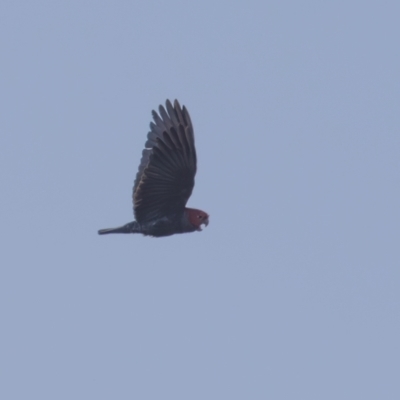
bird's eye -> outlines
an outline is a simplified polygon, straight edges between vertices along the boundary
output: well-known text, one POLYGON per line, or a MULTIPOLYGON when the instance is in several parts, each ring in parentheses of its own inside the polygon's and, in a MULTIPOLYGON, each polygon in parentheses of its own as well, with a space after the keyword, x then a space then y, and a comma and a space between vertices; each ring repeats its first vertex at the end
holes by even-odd
POLYGON ((203 218, 202 215, 198 215, 198 218, 201 219, 203 218))

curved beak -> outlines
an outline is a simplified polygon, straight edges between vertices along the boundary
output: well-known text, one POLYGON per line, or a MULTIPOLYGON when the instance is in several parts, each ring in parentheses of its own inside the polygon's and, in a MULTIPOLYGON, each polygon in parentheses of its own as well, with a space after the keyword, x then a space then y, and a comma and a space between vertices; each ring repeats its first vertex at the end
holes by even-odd
POLYGON ((202 231, 202 225, 208 226, 209 222, 208 216, 206 219, 204 219, 198 227, 197 229, 198 231, 202 231))
POLYGON ((204 219, 201 225, 205 225, 207 227, 209 223, 209 221, 208 217, 205 219, 204 219))

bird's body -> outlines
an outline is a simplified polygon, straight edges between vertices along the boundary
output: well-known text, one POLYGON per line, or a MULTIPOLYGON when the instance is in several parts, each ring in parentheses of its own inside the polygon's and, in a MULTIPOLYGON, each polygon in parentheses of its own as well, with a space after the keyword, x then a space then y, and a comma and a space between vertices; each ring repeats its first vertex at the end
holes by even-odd
POLYGON ((99 230, 99 234, 120 233, 141 233, 144 235, 148 235, 156 237, 169 236, 178 233, 184 233, 193 232, 200 229, 189 222, 186 216, 184 214, 180 215, 173 215, 167 216, 141 224, 136 221, 133 221, 117 228, 103 229, 99 230))
POLYGON ((208 214, 200 210, 185 207, 193 189, 197 165, 193 128, 189 115, 185 107, 181 108, 176 99, 173 106, 167 99, 166 108, 159 106, 159 115, 153 110, 154 123, 150 124, 150 130, 133 188, 133 198, 134 212, 136 220, 117 228, 99 230, 98 234, 119 233, 137 233, 157 237, 168 236, 178 233, 201 231, 201 225, 208 225, 208 214))

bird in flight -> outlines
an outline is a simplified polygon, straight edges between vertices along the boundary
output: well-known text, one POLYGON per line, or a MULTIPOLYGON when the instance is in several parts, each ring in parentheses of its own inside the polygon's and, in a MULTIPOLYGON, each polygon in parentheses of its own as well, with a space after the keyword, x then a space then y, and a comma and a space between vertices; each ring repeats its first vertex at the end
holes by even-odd
POLYGON ((201 231, 202 225, 208 226, 209 216, 206 212, 196 209, 186 208, 186 204, 193 190, 197 164, 193 127, 189 114, 185 106, 181 107, 176 99, 173 106, 168 99, 165 108, 160 104, 158 115, 153 109, 152 114, 154 121, 150 123, 150 129, 134 184, 133 191, 133 208, 135 220, 117 228, 102 229, 97 232, 101 235, 112 233, 139 233, 150 236, 159 237, 188 232, 201 231))

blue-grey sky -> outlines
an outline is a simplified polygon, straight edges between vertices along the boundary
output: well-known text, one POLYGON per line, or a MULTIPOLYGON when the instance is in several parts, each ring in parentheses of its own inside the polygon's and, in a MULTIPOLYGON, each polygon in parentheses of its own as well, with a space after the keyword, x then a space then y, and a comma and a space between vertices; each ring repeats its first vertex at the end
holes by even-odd
POLYGON ((172 0, 164 2, 146 1, 0 1, 0 34, 1 56, 0 93, 1 264, 0 273, 0 398, 7 400, 133 399, 210 400, 272 399, 277 400, 400 399, 400 208, 400 89, 399 2, 368 1, 206 1, 191 2, 172 0), (198 158, 196 185, 188 205, 210 213, 210 225, 202 232, 157 239, 134 235, 97 236, 97 230, 132 221, 131 190, 153 110, 168 98, 177 99, 189 109, 195 129, 198 158))

